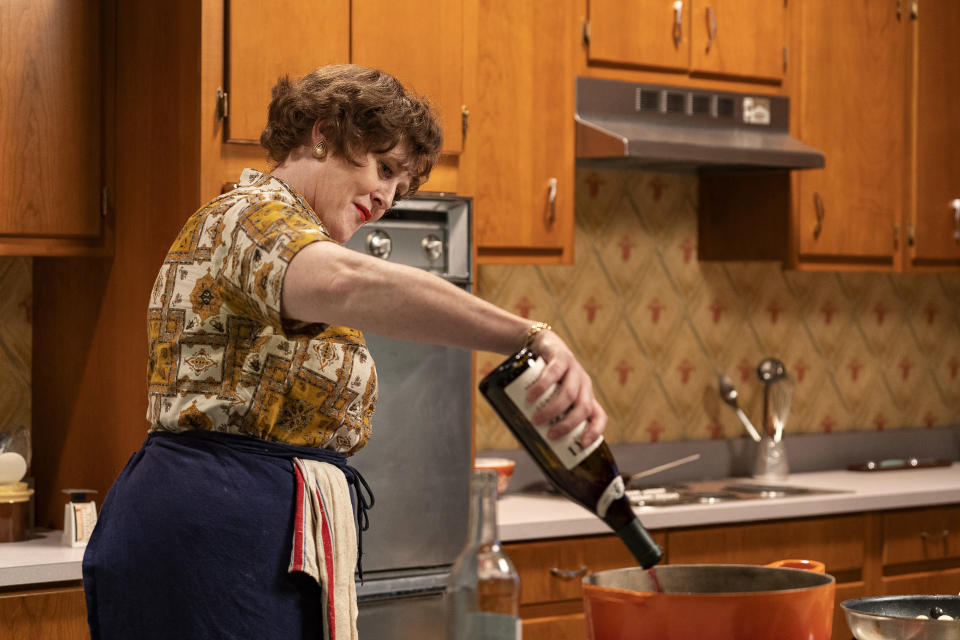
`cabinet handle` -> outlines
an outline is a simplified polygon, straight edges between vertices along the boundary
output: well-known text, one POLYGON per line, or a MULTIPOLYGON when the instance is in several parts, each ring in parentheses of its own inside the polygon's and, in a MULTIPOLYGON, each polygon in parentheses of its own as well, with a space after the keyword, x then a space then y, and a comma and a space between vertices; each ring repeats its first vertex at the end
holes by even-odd
POLYGON ((923 544, 924 550, 926 550, 927 543, 931 542, 935 543, 939 540, 941 544, 943 553, 944 555, 948 555, 948 539, 950 534, 950 530, 944 529, 938 534, 931 534, 925 531, 920 534, 923 544))
POLYGON ((583 565, 578 569, 573 571, 560 569, 555 567, 550 570, 552 576, 565 580, 571 580, 583 577, 587 573, 588 569, 587 565, 583 565))
POLYGON ((954 227, 953 237, 955 242, 956 243, 960 244, 960 197, 952 200, 950 207, 953 209, 954 227))
POLYGON ((549 179, 548 186, 548 209, 546 219, 547 226, 552 226, 556 219, 556 203, 558 182, 556 178, 554 177, 549 179))
POLYGON ((676 47, 679 47, 682 37, 682 18, 683 4, 682 0, 676 0, 673 4, 674 14, 675 12, 675 18, 673 26, 673 39, 676 47))
POLYGON ((814 192, 813 197, 816 220, 816 224, 813 231, 814 238, 817 239, 822 231, 822 225, 825 215, 825 210, 822 198, 819 192, 814 192))
POLYGON ((706 9, 706 13, 708 24, 708 30, 709 36, 706 45, 706 52, 710 52, 709 51, 717 33, 717 29, 718 27, 715 14, 712 8, 708 6, 706 9))

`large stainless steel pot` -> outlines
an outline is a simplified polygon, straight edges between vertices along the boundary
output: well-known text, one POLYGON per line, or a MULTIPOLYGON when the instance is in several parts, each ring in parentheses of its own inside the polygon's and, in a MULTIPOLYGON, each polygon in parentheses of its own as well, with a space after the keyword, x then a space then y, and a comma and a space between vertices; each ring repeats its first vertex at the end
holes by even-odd
POLYGON ((591 640, 770 640, 830 640, 836 580, 831 576, 806 570, 745 565, 667 565, 654 568, 663 592, 659 592, 649 572, 637 567, 592 573, 584 579, 583 587, 588 633, 591 640))
POLYGON ((872 597, 846 600, 841 603, 849 627, 857 640, 960 640, 960 596, 944 595, 901 595, 872 597), (935 607, 958 620, 916 619, 920 615, 931 616, 931 610, 935 607))

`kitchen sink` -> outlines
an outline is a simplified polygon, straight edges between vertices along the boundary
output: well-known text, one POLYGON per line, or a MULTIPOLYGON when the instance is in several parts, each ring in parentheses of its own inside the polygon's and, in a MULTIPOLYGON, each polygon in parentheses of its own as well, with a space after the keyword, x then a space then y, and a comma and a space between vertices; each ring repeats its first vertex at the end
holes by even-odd
POLYGON ((629 487, 626 494, 634 506, 663 507, 686 504, 713 504, 738 501, 786 498, 841 493, 845 491, 823 489, 781 484, 742 482, 732 482, 728 480, 681 483, 642 487, 629 487))

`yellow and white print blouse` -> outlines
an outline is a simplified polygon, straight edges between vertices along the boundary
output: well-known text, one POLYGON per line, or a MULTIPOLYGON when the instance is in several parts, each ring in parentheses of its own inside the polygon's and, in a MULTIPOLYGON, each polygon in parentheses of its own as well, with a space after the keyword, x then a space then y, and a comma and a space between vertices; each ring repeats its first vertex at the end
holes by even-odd
POLYGON ((344 327, 284 321, 280 313, 281 291, 288 263, 300 249, 315 241, 333 241, 307 202, 281 179, 245 168, 238 188, 211 201, 189 218, 170 249, 156 278, 148 307, 148 419, 151 431, 180 431, 198 429, 250 435, 268 440, 354 453, 368 442, 377 395, 377 378, 374 364, 360 331, 344 327))

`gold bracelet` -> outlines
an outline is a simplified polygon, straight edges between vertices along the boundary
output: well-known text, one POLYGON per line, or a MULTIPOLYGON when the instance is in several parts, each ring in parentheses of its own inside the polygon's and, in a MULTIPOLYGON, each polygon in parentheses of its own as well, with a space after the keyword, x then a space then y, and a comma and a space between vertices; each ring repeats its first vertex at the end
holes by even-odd
POLYGON ((535 336, 539 333, 546 330, 552 330, 552 328, 549 324, 542 322, 536 322, 528 328, 521 346, 524 349, 530 349, 535 336))

